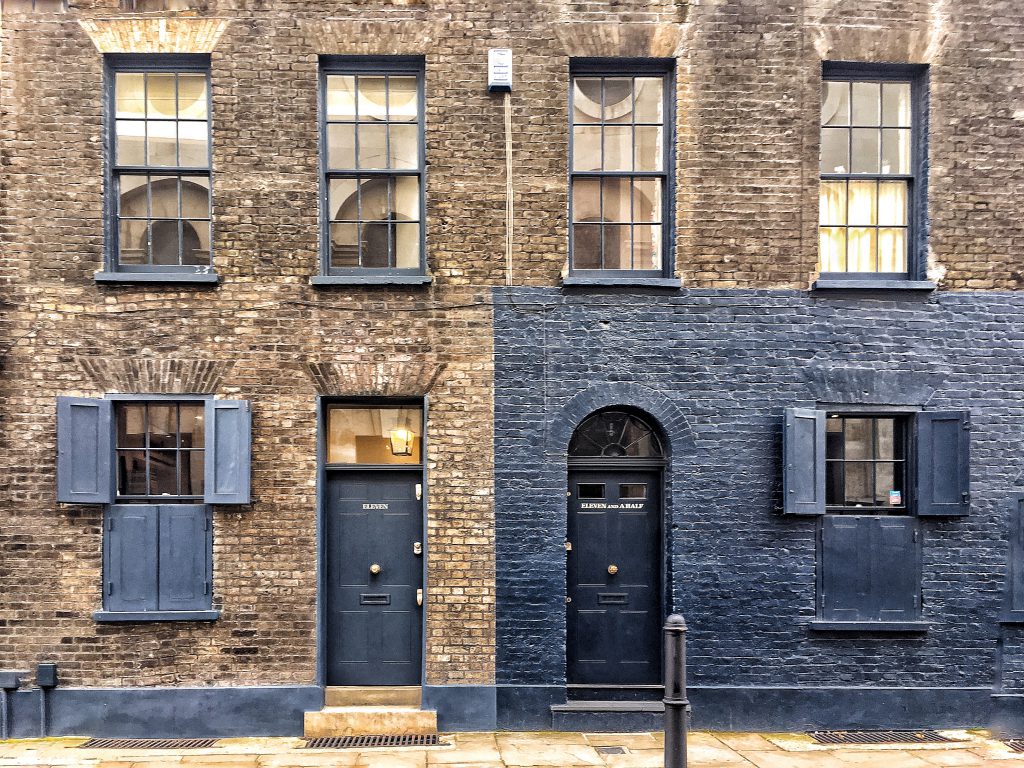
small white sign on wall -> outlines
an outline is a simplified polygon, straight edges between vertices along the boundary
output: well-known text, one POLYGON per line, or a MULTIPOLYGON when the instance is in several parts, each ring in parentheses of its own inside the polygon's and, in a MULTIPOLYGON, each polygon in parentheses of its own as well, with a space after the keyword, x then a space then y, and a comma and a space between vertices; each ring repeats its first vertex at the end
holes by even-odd
POLYGON ((501 48, 499 49, 489 49, 488 54, 488 90, 492 92, 510 92, 512 88, 512 49, 501 48))

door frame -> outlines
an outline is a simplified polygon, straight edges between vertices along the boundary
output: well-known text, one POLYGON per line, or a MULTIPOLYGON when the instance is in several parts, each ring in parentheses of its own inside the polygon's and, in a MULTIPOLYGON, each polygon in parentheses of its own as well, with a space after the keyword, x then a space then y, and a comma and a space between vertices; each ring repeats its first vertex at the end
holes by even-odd
MULTIPOLYGON (((667 455, 662 459, 602 458, 567 459, 566 478, 566 493, 569 493, 569 479, 572 473, 577 471, 608 472, 638 470, 657 473, 657 485, 660 496, 660 522, 659 551, 656 555, 660 564, 659 608, 661 613, 659 628, 667 615, 666 607, 672 604, 670 580, 671 572, 669 565, 671 554, 669 543, 670 530, 669 485, 669 459, 667 455)), ((568 631, 568 602, 563 617, 563 626, 565 630, 564 657, 565 681, 567 688, 593 688, 597 687, 630 688, 635 686, 602 686, 572 683, 568 679, 569 660, 568 631)), ((665 443, 660 428, 647 414, 641 414, 641 418, 655 429, 665 443)), ((566 596, 568 594, 568 556, 567 551, 563 563, 566 596)), ((568 541, 569 498, 566 494, 565 513, 565 533, 568 541)), ((658 642, 661 658, 661 674, 664 675, 664 654, 663 643, 658 642)))
POLYGON ((349 473, 404 470, 412 474, 419 470, 422 488, 421 501, 421 520, 423 528, 423 555, 421 559, 423 598, 421 617, 421 656, 420 685, 426 685, 426 642, 427 614, 429 605, 427 576, 430 549, 427 516, 429 492, 427 469, 428 436, 427 432, 429 397, 345 397, 320 395, 316 401, 317 437, 316 532, 316 579, 315 622, 317 635, 315 685, 321 688, 326 688, 327 662, 326 560, 325 527, 327 473, 349 473), (422 408, 421 440, 421 464, 365 465, 351 465, 328 467, 326 459, 327 445, 327 414, 330 406, 358 407, 415 406, 422 408))

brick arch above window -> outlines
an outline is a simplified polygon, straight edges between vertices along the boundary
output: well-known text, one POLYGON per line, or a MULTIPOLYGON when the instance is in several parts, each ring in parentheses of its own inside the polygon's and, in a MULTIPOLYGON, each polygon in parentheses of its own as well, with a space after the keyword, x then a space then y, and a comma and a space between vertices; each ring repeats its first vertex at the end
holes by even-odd
POLYGON ((197 394, 218 392, 222 383, 234 367, 234 360, 175 359, 169 358, 120 358, 91 356, 76 358, 80 367, 96 385, 99 392, 136 393, 197 394))

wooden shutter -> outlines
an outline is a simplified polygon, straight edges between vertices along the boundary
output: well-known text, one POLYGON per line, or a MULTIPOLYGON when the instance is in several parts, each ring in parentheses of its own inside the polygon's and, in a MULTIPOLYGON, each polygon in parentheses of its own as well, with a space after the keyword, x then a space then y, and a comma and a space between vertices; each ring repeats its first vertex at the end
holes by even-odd
POLYGON ((210 608, 210 552, 212 539, 210 528, 209 508, 203 504, 160 505, 159 515, 158 609, 163 611, 204 610, 210 608))
POLYGON ((69 397, 57 397, 57 501, 64 503, 97 504, 112 503, 114 494, 112 403, 106 400, 69 397))
POLYGON ((157 587, 158 507, 153 504, 111 505, 105 512, 105 565, 104 582, 106 611, 143 611, 156 610, 158 606, 157 587))
POLYGON ((1007 619, 1018 621, 1024 621, 1024 494, 1015 494, 1011 500, 1008 565, 1007 604, 1007 619))
POLYGON ((783 444, 784 461, 783 476, 783 511, 787 514, 810 515, 823 515, 825 511, 825 412, 811 409, 787 408, 785 412, 783 444))
POLYGON ((905 516, 877 516, 827 515, 822 520, 821 573, 821 618, 827 621, 912 621, 918 618, 920 602, 920 582, 919 551, 916 519, 905 516))
POLYGON ((206 423, 205 486, 204 501, 209 504, 250 504, 251 444, 251 415, 249 402, 238 400, 208 400, 205 407, 206 423))
POLYGON ((917 415, 916 511, 919 516, 962 516, 969 514, 969 414, 965 412, 922 412, 917 415))

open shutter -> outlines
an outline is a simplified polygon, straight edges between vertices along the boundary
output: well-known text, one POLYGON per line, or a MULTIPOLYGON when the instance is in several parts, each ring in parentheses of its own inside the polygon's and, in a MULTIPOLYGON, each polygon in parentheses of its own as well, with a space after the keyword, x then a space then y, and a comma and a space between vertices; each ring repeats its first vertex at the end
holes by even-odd
POLYGON ((98 504, 111 503, 113 499, 113 461, 112 402, 106 400, 69 397, 57 397, 57 501, 65 503, 98 504))
POLYGON ((783 445, 784 460, 783 477, 783 511, 787 514, 810 515, 823 515, 825 511, 825 412, 811 409, 787 408, 785 414, 783 445))
POLYGON ((873 518, 872 552, 872 603, 878 607, 874 617, 881 621, 913 621, 919 617, 919 604, 920 580, 917 538, 918 520, 906 516, 873 518))
POLYGON ((211 504, 250 504, 251 424, 250 405, 248 401, 234 400, 211 400, 206 403, 205 414, 206 418, 205 487, 204 502, 211 504))
POLYGON ((105 606, 108 611, 140 611, 155 610, 158 606, 157 585, 158 507, 153 505, 111 505, 105 512, 105 571, 104 576, 105 606))
POLYGON ((1024 621, 1024 494, 1017 494, 1012 497, 1010 516, 1010 525, 1008 563, 1007 607, 1008 619, 1018 621, 1024 621))
POLYGON ((871 543, 870 518, 847 515, 829 515, 822 518, 821 576, 821 589, 822 619, 829 621, 863 621, 872 619, 871 592, 871 562, 870 549, 871 543))
POLYGON ((965 412, 920 412, 917 418, 917 462, 916 469, 917 485, 916 502, 917 514, 921 516, 961 516, 969 514, 969 414, 965 412))
POLYGON ((208 507, 204 505, 182 505, 161 505, 159 517, 159 552, 158 607, 160 611, 209 610, 211 604, 209 578, 210 550, 211 539, 208 507))

